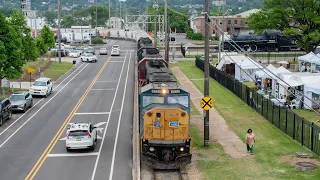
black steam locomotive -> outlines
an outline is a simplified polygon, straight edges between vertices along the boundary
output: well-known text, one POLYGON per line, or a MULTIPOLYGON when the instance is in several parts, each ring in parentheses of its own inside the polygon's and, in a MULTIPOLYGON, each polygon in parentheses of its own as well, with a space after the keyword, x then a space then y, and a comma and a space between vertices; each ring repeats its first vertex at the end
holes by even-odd
POLYGON ((224 50, 229 51, 233 51, 240 50, 239 46, 246 51, 252 52, 259 51, 267 52, 270 51, 283 51, 300 50, 297 45, 297 40, 295 37, 291 37, 284 35, 281 31, 277 30, 266 30, 260 35, 256 35, 249 33, 250 34, 240 35, 233 35, 231 36, 231 40, 225 40, 224 43, 224 50))

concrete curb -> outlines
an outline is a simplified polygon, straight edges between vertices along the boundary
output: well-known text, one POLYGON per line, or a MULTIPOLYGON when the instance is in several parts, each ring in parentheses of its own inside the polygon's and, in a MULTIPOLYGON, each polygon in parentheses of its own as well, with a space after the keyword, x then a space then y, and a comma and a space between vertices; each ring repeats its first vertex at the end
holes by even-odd
POLYGON ((138 78, 137 65, 137 61, 135 61, 135 76, 134 81, 135 79, 134 96, 134 104, 133 123, 133 136, 132 140, 133 150, 133 157, 132 176, 133 180, 140 180, 140 156, 139 137, 139 122, 138 103, 138 94, 139 90, 138 89, 138 78))

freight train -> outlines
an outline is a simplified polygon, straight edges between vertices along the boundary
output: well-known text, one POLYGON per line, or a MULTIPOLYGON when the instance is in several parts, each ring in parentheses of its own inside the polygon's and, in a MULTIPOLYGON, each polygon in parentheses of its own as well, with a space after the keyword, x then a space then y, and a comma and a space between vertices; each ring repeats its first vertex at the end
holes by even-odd
POLYGON ((179 85, 174 77, 168 70, 168 64, 159 53, 158 49, 152 47, 152 42, 148 37, 144 38, 143 37, 138 40, 138 49, 137 53, 138 59, 139 98, 139 113, 140 135, 140 148, 142 156, 146 158, 149 165, 155 169, 179 169, 191 162, 190 144, 191 140, 190 133, 190 93, 184 89, 179 85))
POLYGON ((234 51, 239 50, 239 46, 245 50, 250 52, 261 51, 265 52, 272 51, 283 51, 300 50, 297 45, 297 40, 295 37, 291 37, 284 35, 281 31, 277 30, 266 30, 260 35, 249 34, 243 35, 233 35, 229 38, 232 40, 225 40, 224 43, 224 50, 229 51, 234 51))

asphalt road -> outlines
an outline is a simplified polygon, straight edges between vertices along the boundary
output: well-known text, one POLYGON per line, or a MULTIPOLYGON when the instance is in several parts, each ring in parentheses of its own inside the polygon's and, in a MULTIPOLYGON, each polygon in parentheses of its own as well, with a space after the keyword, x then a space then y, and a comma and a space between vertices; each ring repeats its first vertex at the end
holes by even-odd
POLYGON ((5 123, 0 129, 0 180, 7 180, 34 179, 45 180, 61 180, 116 179, 126 180, 127 179, 132 179, 131 169, 132 165, 132 127, 134 76, 134 64, 136 54, 134 50, 135 43, 112 40, 108 45, 108 50, 112 44, 117 44, 121 46, 121 53, 120 57, 108 57, 110 55, 98 56, 98 63, 81 63, 66 76, 55 82, 53 93, 46 99, 37 98, 34 102, 34 107, 24 114, 15 114, 13 118, 5 123), (82 150, 67 152, 65 147, 66 127, 73 122, 90 122, 99 127, 98 136, 98 141, 94 151, 82 150))

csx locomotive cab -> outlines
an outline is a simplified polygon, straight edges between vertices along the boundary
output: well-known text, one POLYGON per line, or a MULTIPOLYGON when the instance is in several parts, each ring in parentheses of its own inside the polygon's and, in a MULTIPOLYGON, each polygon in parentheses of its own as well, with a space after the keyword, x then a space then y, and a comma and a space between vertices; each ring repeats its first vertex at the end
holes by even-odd
POLYGON ((168 82, 164 83, 151 83, 141 88, 141 92, 139 96, 140 112, 139 110, 140 122, 140 136, 141 150, 143 155, 146 156, 154 169, 179 169, 187 164, 191 162, 190 143, 191 139, 189 130, 190 120, 190 95, 187 91, 182 89, 176 82, 168 82))

